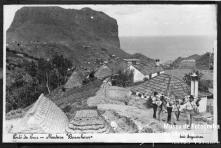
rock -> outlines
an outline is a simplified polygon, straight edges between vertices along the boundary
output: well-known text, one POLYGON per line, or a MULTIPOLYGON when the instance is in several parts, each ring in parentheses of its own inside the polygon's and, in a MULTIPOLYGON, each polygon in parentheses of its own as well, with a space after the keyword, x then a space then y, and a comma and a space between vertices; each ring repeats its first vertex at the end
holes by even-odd
MULTIPOLYGON (((59 7, 55 7, 24 7, 20 9, 16 12, 15 16, 11 25, 7 31, 7 43, 20 43, 24 44, 23 52, 27 53, 35 57, 47 58, 56 52, 64 55, 72 60, 82 63, 89 59, 87 57, 101 57, 104 59, 110 54, 115 54, 120 57, 124 57, 128 55, 127 53, 120 49, 120 44, 118 34, 118 27, 116 19, 109 16, 102 12, 96 11, 89 8, 84 8, 80 10, 70 9, 66 9, 59 7), (98 55, 91 53, 91 50, 85 50, 84 46, 89 48, 87 49, 97 48, 98 55), (103 58, 102 56, 102 48, 106 49, 107 52, 103 58), (29 47, 28 44, 32 44, 29 47), (90 18, 93 16, 93 19, 90 18)), ((16 50, 20 50, 20 48, 16 48, 16 50)), ((11 48, 13 46, 8 46, 11 48)))

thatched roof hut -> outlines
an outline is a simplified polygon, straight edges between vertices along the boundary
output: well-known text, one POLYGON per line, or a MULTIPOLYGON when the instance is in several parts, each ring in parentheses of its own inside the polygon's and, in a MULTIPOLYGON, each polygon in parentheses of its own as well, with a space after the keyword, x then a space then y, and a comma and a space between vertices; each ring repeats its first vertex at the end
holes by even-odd
POLYGON ((65 133, 67 128, 68 128, 68 119, 64 112, 53 102, 48 98, 41 94, 37 101, 34 104, 27 112, 26 114, 14 128, 13 126, 12 132, 18 133, 16 132, 27 133, 65 133))
POLYGON ((104 65, 102 65, 102 66, 98 68, 98 69, 95 73, 95 77, 102 80, 103 79, 108 77, 112 75, 112 71, 108 66, 104 65))
POLYGON ((69 124, 69 131, 67 132, 76 133, 109 133, 110 129, 110 128, 103 119, 103 118, 99 116, 96 110, 81 110, 77 111, 73 119, 72 118, 69 124))
POLYGON ((78 87, 82 86, 83 80, 83 74, 80 72, 74 71, 66 83, 64 87, 65 88, 71 88, 78 87))

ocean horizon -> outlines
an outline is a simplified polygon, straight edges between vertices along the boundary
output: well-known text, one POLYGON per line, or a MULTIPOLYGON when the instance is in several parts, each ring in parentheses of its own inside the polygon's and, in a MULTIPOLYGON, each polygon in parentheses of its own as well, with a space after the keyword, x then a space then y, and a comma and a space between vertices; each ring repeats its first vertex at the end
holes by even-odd
POLYGON ((214 42, 216 39, 216 37, 210 36, 139 36, 135 37, 123 36, 125 37, 120 37, 119 36, 120 40, 121 49, 131 54, 138 53, 144 54, 146 56, 150 58, 156 59, 160 59, 161 64, 162 63, 170 60, 174 60, 179 57, 186 57, 194 54, 198 54, 201 55, 207 52, 212 52, 214 47, 214 42))

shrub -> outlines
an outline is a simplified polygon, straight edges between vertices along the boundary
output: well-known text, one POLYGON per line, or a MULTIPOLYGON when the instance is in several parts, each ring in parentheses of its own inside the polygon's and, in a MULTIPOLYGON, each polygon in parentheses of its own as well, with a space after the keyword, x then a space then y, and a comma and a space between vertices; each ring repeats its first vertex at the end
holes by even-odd
MULTIPOLYGON (((196 71, 196 73, 199 77, 198 82, 199 80, 199 90, 201 91, 208 92, 209 87, 212 87, 212 82, 209 80, 203 80, 201 79, 203 75, 203 74, 198 71, 196 71)), ((191 73, 185 74, 185 77, 184 75, 183 79, 190 87, 191 83, 191 77, 192 73, 190 72, 191 73)))
MULTIPOLYGON (((183 80, 189 85, 191 85, 191 75, 194 73, 192 72, 189 73, 184 75, 183 80)), ((196 73, 197 76, 198 74, 198 79, 200 82, 200 78, 201 79, 203 74, 198 71, 194 72, 196 73)))
POLYGON ((40 94, 43 93, 45 94, 50 93, 51 90, 56 88, 65 83, 67 78, 68 72, 68 68, 69 70, 72 66, 71 62, 63 57, 63 56, 58 55, 54 55, 51 60, 40 59, 36 62, 33 62, 35 61, 25 63, 23 66, 24 71, 14 73, 14 77, 15 81, 11 86, 6 88, 7 93, 6 94, 6 112, 20 108, 24 108, 30 105, 37 100, 40 94))
POLYGON ((123 73, 120 69, 116 75, 112 77, 112 85, 123 87, 131 86, 133 83, 133 71, 129 71, 129 70, 124 72, 123 73))

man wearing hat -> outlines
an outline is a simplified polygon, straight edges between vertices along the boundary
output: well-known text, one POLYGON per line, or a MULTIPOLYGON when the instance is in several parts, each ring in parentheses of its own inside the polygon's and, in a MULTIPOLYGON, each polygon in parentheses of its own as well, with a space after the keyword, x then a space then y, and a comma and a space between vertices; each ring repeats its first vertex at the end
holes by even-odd
POLYGON ((187 119, 188 129, 191 129, 193 115, 196 113, 197 107, 196 102, 195 104, 194 98, 191 94, 187 100, 187 102, 183 105, 182 106, 182 110, 184 110, 187 116, 187 119))

